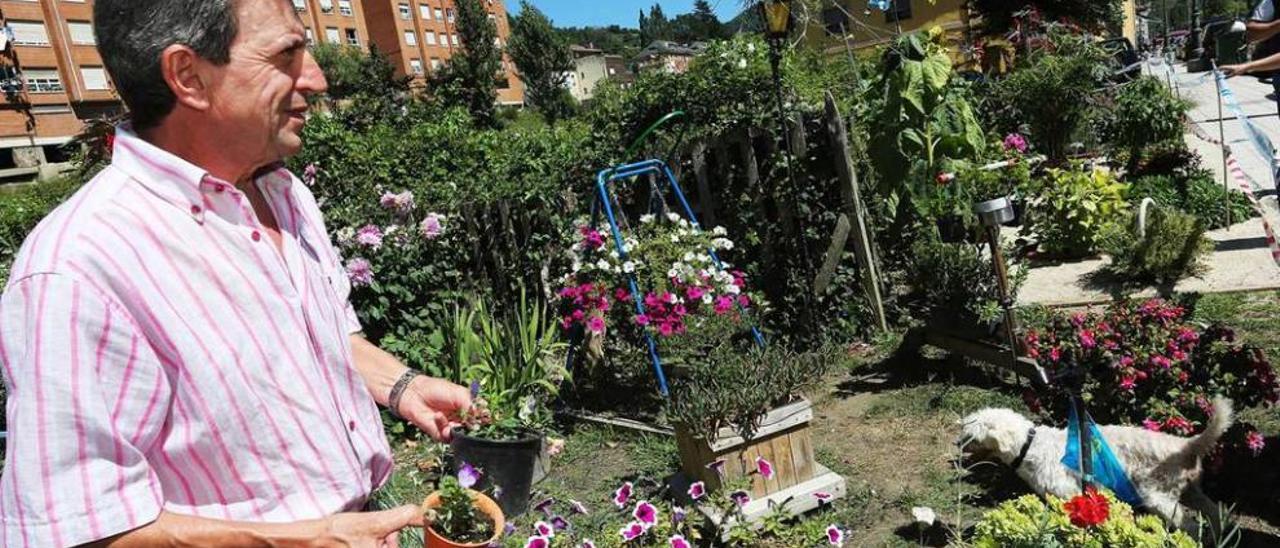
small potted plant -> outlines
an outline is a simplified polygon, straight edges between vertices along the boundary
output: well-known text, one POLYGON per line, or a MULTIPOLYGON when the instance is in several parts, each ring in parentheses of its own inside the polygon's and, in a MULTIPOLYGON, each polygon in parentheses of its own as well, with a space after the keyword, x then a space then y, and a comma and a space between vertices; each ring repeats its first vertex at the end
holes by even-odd
POLYGON ((480 471, 468 464, 463 464, 456 477, 447 475, 441 480, 438 490, 429 495, 423 503, 426 526, 426 548, 475 548, 496 545, 503 533, 505 526, 505 516, 496 502, 485 494, 472 490, 480 478, 480 471))
POLYGON ((675 426, 683 473, 693 482, 709 491, 720 489, 728 482, 750 480, 749 494, 758 499, 806 482, 820 474, 821 467, 814 458, 810 429, 813 405, 802 396, 806 390, 820 384, 835 360, 828 353, 796 353, 780 347, 764 349, 728 343, 718 345, 704 358, 690 360, 685 376, 674 387, 668 411, 675 426))
POLYGON ((976 167, 966 170, 961 177, 963 183, 970 194, 973 204, 973 211, 984 225, 992 226, 1005 224, 1014 220, 1014 209, 1010 197, 1015 190, 1002 169, 990 170, 976 167))
POLYGON ((547 313, 545 305, 523 296, 513 312, 496 319, 482 301, 475 301, 468 310, 456 313, 451 339, 451 355, 462 370, 455 375, 470 381, 474 405, 463 417, 463 428, 455 432, 452 444, 455 461, 469 463, 486 471, 481 487, 491 490, 507 516, 517 517, 527 511, 531 486, 547 445, 545 433, 550 429, 553 417, 549 405, 568 376, 562 364, 564 344, 559 340, 559 330, 547 313))

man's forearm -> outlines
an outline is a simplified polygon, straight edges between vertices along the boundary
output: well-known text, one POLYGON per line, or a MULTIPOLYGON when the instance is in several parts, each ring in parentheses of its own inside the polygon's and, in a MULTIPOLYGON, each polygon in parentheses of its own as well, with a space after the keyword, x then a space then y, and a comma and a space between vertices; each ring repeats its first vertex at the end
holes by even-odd
POLYGON ((1260 42, 1268 39, 1280 32, 1280 18, 1269 22, 1251 21, 1246 24, 1246 38, 1248 42, 1260 42))
POLYGON ((384 407, 388 405, 389 395, 395 383, 405 372, 408 368, 395 357, 379 348, 360 335, 351 335, 354 364, 376 402, 384 407))
POLYGON ((92 547, 127 548, 183 547, 305 548, 326 546, 324 539, 328 528, 325 520, 316 520, 283 524, 235 522, 209 519, 162 512, 156 520, 145 526, 117 536, 88 545, 92 547))

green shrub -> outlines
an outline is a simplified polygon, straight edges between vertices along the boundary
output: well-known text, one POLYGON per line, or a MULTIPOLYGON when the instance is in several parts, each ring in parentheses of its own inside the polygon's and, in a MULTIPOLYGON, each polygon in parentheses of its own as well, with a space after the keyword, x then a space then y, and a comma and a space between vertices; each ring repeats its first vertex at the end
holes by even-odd
POLYGON ((0 191, 0 285, 7 281, 13 259, 26 237, 45 216, 79 189, 82 183, 78 178, 65 177, 50 181, 21 186, 0 191))
POLYGON ((1211 172, 1201 169, 1195 169, 1186 176, 1172 175, 1152 175, 1136 179, 1128 191, 1132 204, 1136 207, 1145 198, 1150 197, 1160 206, 1172 207, 1195 216, 1204 222, 1208 231, 1226 227, 1230 223, 1238 223, 1256 216, 1256 211, 1248 199, 1243 193, 1225 188, 1211 172))
POLYGON ((1204 260, 1213 249, 1213 244, 1205 235, 1206 229, 1203 221, 1191 215, 1172 209, 1155 207, 1148 214, 1145 236, 1139 236, 1135 221, 1129 228, 1122 229, 1103 246, 1112 258, 1107 270, 1127 280, 1170 285, 1184 278, 1201 274, 1207 269, 1204 260))
POLYGON ((1089 170, 1079 164, 1065 169, 1049 169, 1043 179, 1033 182, 1024 233, 1037 237, 1042 250, 1051 256, 1073 258, 1088 256, 1098 250, 1104 235, 1112 232, 1114 225, 1122 221, 1124 213, 1129 207, 1125 199, 1127 186, 1119 181, 1108 171, 1096 169, 1089 170))
MULTIPOLYGON (((981 248, 968 244, 950 244, 925 239, 918 242, 911 248, 914 261, 910 269, 911 284, 923 299, 924 307, 931 316, 987 323, 998 320, 1002 312, 997 281, 990 257, 981 252, 981 248)), ((1017 291, 1025 280, 1027 271, 1023 265, 1016 265, 1010 271, 1012 299, 1016 300, 1017 291)))
POLYGON ((1183 117, 1190 107, 1188 102, 1174 96, 1165 83, 1155 77, 1144 76, 1120 87, 1114 98, 1114 105, 1104 120, 1102 131, 1105 140, 1118 152, 1129 155, 1129 169, 1135 168, 1141 160, 1143 150, 1152 145, 1170 140, 1181 140, 1183 133, 1183 117))
POLYGON ((976 548, 1040 548, 1044 547, 1133 548, 1162 547, 1193 548, 1199 545, 1183 531, 1168 531, 1159 517, 1150 515, 1136 516, 1130 506, 1116 499, 1109 493, 1102 493, 1109 501, 1109 518, 1098 526, 1086 529, 1073 525, 1064 506, 1065 502, 1051 495, 1042 499, 1035 495, 1028 495, 1002 503, 997 508, 986 513, 975 527, 972 543, 976 548))

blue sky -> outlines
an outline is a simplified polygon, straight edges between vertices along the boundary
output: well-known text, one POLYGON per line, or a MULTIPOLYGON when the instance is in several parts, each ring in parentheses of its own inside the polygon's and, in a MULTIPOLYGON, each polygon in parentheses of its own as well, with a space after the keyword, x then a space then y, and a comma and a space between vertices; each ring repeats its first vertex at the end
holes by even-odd
MULTIPOLYGON (((558 26, 605 26, 613 24, 634 28, 638 26, 638 14, 642 8, 647 12, 654 3, 660 4, 665 14, 669 17, 691 11, 694 0, 531 0, 531 4, 545 13, 558 26)), ((736 15, 741 8, 741 0, 709 0, 717 15, 722 21, 730 19, 736 15)), ((519 0, 505 0, 508 8, 513 13, 518 13, 520 5, 519 0)))

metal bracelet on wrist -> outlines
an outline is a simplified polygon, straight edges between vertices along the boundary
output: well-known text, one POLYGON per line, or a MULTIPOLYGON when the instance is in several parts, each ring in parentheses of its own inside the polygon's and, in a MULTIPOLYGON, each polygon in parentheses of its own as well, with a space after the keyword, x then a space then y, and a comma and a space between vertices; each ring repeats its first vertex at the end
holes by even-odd
POLYGON ((391 414, 397 418, 404 419, 399 410, 399 404, 404 392, 415 378, 419 376, 425 375, 421 372, 411 368, 406 370, 396 382, 391 389, 388 401, 388 409, 391 414))

